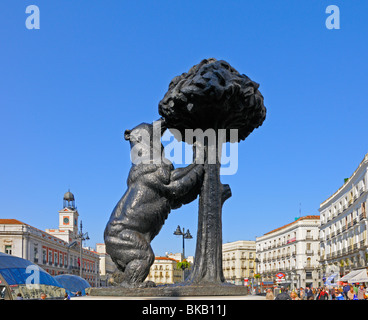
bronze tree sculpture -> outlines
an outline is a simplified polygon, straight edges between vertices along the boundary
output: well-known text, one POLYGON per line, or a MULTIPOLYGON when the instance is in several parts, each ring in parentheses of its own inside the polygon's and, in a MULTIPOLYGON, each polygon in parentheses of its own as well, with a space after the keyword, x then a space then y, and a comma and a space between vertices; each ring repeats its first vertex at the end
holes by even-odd
MULTIPOLYGON (((208 129, 213 129, 219 139, 218 132, 223 128, 226 133, 224 142, 239 142, 244 139, 256 128, 262 125, 266 115, 266 109, 263 103, 263 95, 258 91, 259 85, 251 80, 245 75, 238 72, 225 61, 211 58, 203 60, 199 64, 192 67, 188 72, 174 78, 171 82, 167 92, 159 104, 159 113, 163 118, 167 127, 178 130, 181 135, 174 135, 178 140, 183 139, 190 144, 194 141, 186 141, 186 129, 200 129, 204 132, 208 129), (237 139, 232 138, 231 129, 237 129, 237 139)), ((221 146, 211 144, 208 139, 204 139, 204 167, 205 171, 199 199, 198 224, 197 238, 194 267, 188 282, 195 284, 221 284, 224 280, 222 268, 222 206, 225 200, 231 196, 229 185, 223 185, 220 180, 220 160, 218 151, 221 146), (215 151, 215 162, 209 161, 209 153, 215 151)))

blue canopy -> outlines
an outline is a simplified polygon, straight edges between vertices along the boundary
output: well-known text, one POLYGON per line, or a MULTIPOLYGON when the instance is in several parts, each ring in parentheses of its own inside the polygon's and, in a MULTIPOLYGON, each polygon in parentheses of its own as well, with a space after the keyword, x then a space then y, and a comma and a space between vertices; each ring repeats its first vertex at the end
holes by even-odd
POLYGON ((33 284, 48 285, 62 288, 62 285, 55 280, 52 276, 43 269, 37 265, 27 260, 0 252, 0 273, 8 284, 9 286, 16 285, 33 284))
POLYGON ((75 296, 78 291, 80 291, 82 295, 86 295, 90 289, 91 287, 89 283, 84 279, 76 275, 64 274, 62 275, 58 275, 53 277, 57 280, 56 281, 60 283, 68 294, 70 296, 75 296))
POLYGON ((333 285, 337 285, 334 283, 332 283, 333 280, 337 275, 338 277, 338 273, 335 273, 329 276, 324 284, 325 285, 331 285, 329 286, 333 285))

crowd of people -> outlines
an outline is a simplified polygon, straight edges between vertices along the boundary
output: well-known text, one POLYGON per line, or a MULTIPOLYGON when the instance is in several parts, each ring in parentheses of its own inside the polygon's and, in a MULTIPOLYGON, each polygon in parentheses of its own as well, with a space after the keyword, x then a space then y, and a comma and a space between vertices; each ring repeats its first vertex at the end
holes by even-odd
POLYGON ((307 288, 299 288, 291 291, 287 288, 271 289, 267 289, 266 300, 368 300, 368 289, 364 285, 346 284, 342 285, 344 286, 333 287, 307 288))

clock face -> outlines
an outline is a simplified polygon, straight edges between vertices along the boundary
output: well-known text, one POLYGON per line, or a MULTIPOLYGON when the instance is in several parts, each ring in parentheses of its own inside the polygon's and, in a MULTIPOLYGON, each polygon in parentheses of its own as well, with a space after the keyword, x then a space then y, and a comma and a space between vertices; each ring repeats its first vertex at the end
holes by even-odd
POLYGON ((69 218, 68 217, 64 217, 63 222, 65 224, 69 224, 69 218))

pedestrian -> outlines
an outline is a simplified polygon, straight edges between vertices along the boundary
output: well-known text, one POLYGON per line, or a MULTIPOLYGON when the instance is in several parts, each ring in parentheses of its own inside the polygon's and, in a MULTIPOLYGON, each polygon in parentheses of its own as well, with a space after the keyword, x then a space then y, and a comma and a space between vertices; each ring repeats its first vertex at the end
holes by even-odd
POLYGON ((69 297, 68 293, 65 293, 64 298, 64 300, 70 300, 70 295, 69 297))
POLYGON ((323 287, 320 291, 316 299, 317 300, 328 300, 329 298, 328 291, 327 293, 326 288, 323 287))
POLYGON ((313 295, 313 299, 316 297, 317 293, 317 289, 315 288, 312 289, 313 295))
POLYGON ((298 296, 296 292, 294 291, 293 290, 290 294, 291 300, 301 300, 298 296))
POLYGON ((281 288, 281 293, 280 293, 276 296, 275 300, 291 300, 291 298, 289 294, 287 292, 285 288, 281 288))
POLYGON ((343 294, 342 290, 340 291, 338 291, 338 293, 336 297, 336 300, 345 300, 343 294))
POLYGON ((300 295, 299 296, 301 300, 305 300, 305 292, 303 288, 300 288, 300 295))
POLYGON ((305 291, 306 299, 309 300, 314 300, 313 292, 312 289, 311 289, 307 286, 305 291))
POLYGON ((343 287, 343 293, 345 297, 345 299, 348 299, 347 295, 350 290, 350 285, 346 283, 343 287))
POLYGON ((358 286, 357 288, 356 284, 354 284, 353 287, 356 297, 358 294, 358 286))
POLYGON ((40 297, 42 299, 40 300, 45 300, 47 296, 45 293, 42 293, 40 297))
POLYGON ((355 292, 353 287, 351 285, 350 289, 347 294, 347 300, 355 300, 356 298, 355 292))
POLYGON ((22 294, 20 293, 18 293, 17 296, 16 300, 23 300, 22 294))
POLYGON ((335 300, 336 298, 336 291, 334 287, 331 289, 330 290, 330 294, 331 300, 335 300))
POLYGON ((267 289, 266 298, 266 300, 274 300, 275 298, 275 297, 271 289, 267 289))
POLYGON ((361 286, 359 287, 357 296, 358 300, 364 300, 365 298, 365 290, 363 285, 359 285, 361 286))
POLYGON ((321 290, 321 288, 317 288, 316 292, 314 294, 315 299, 317 300, 320 294, 321 290))

